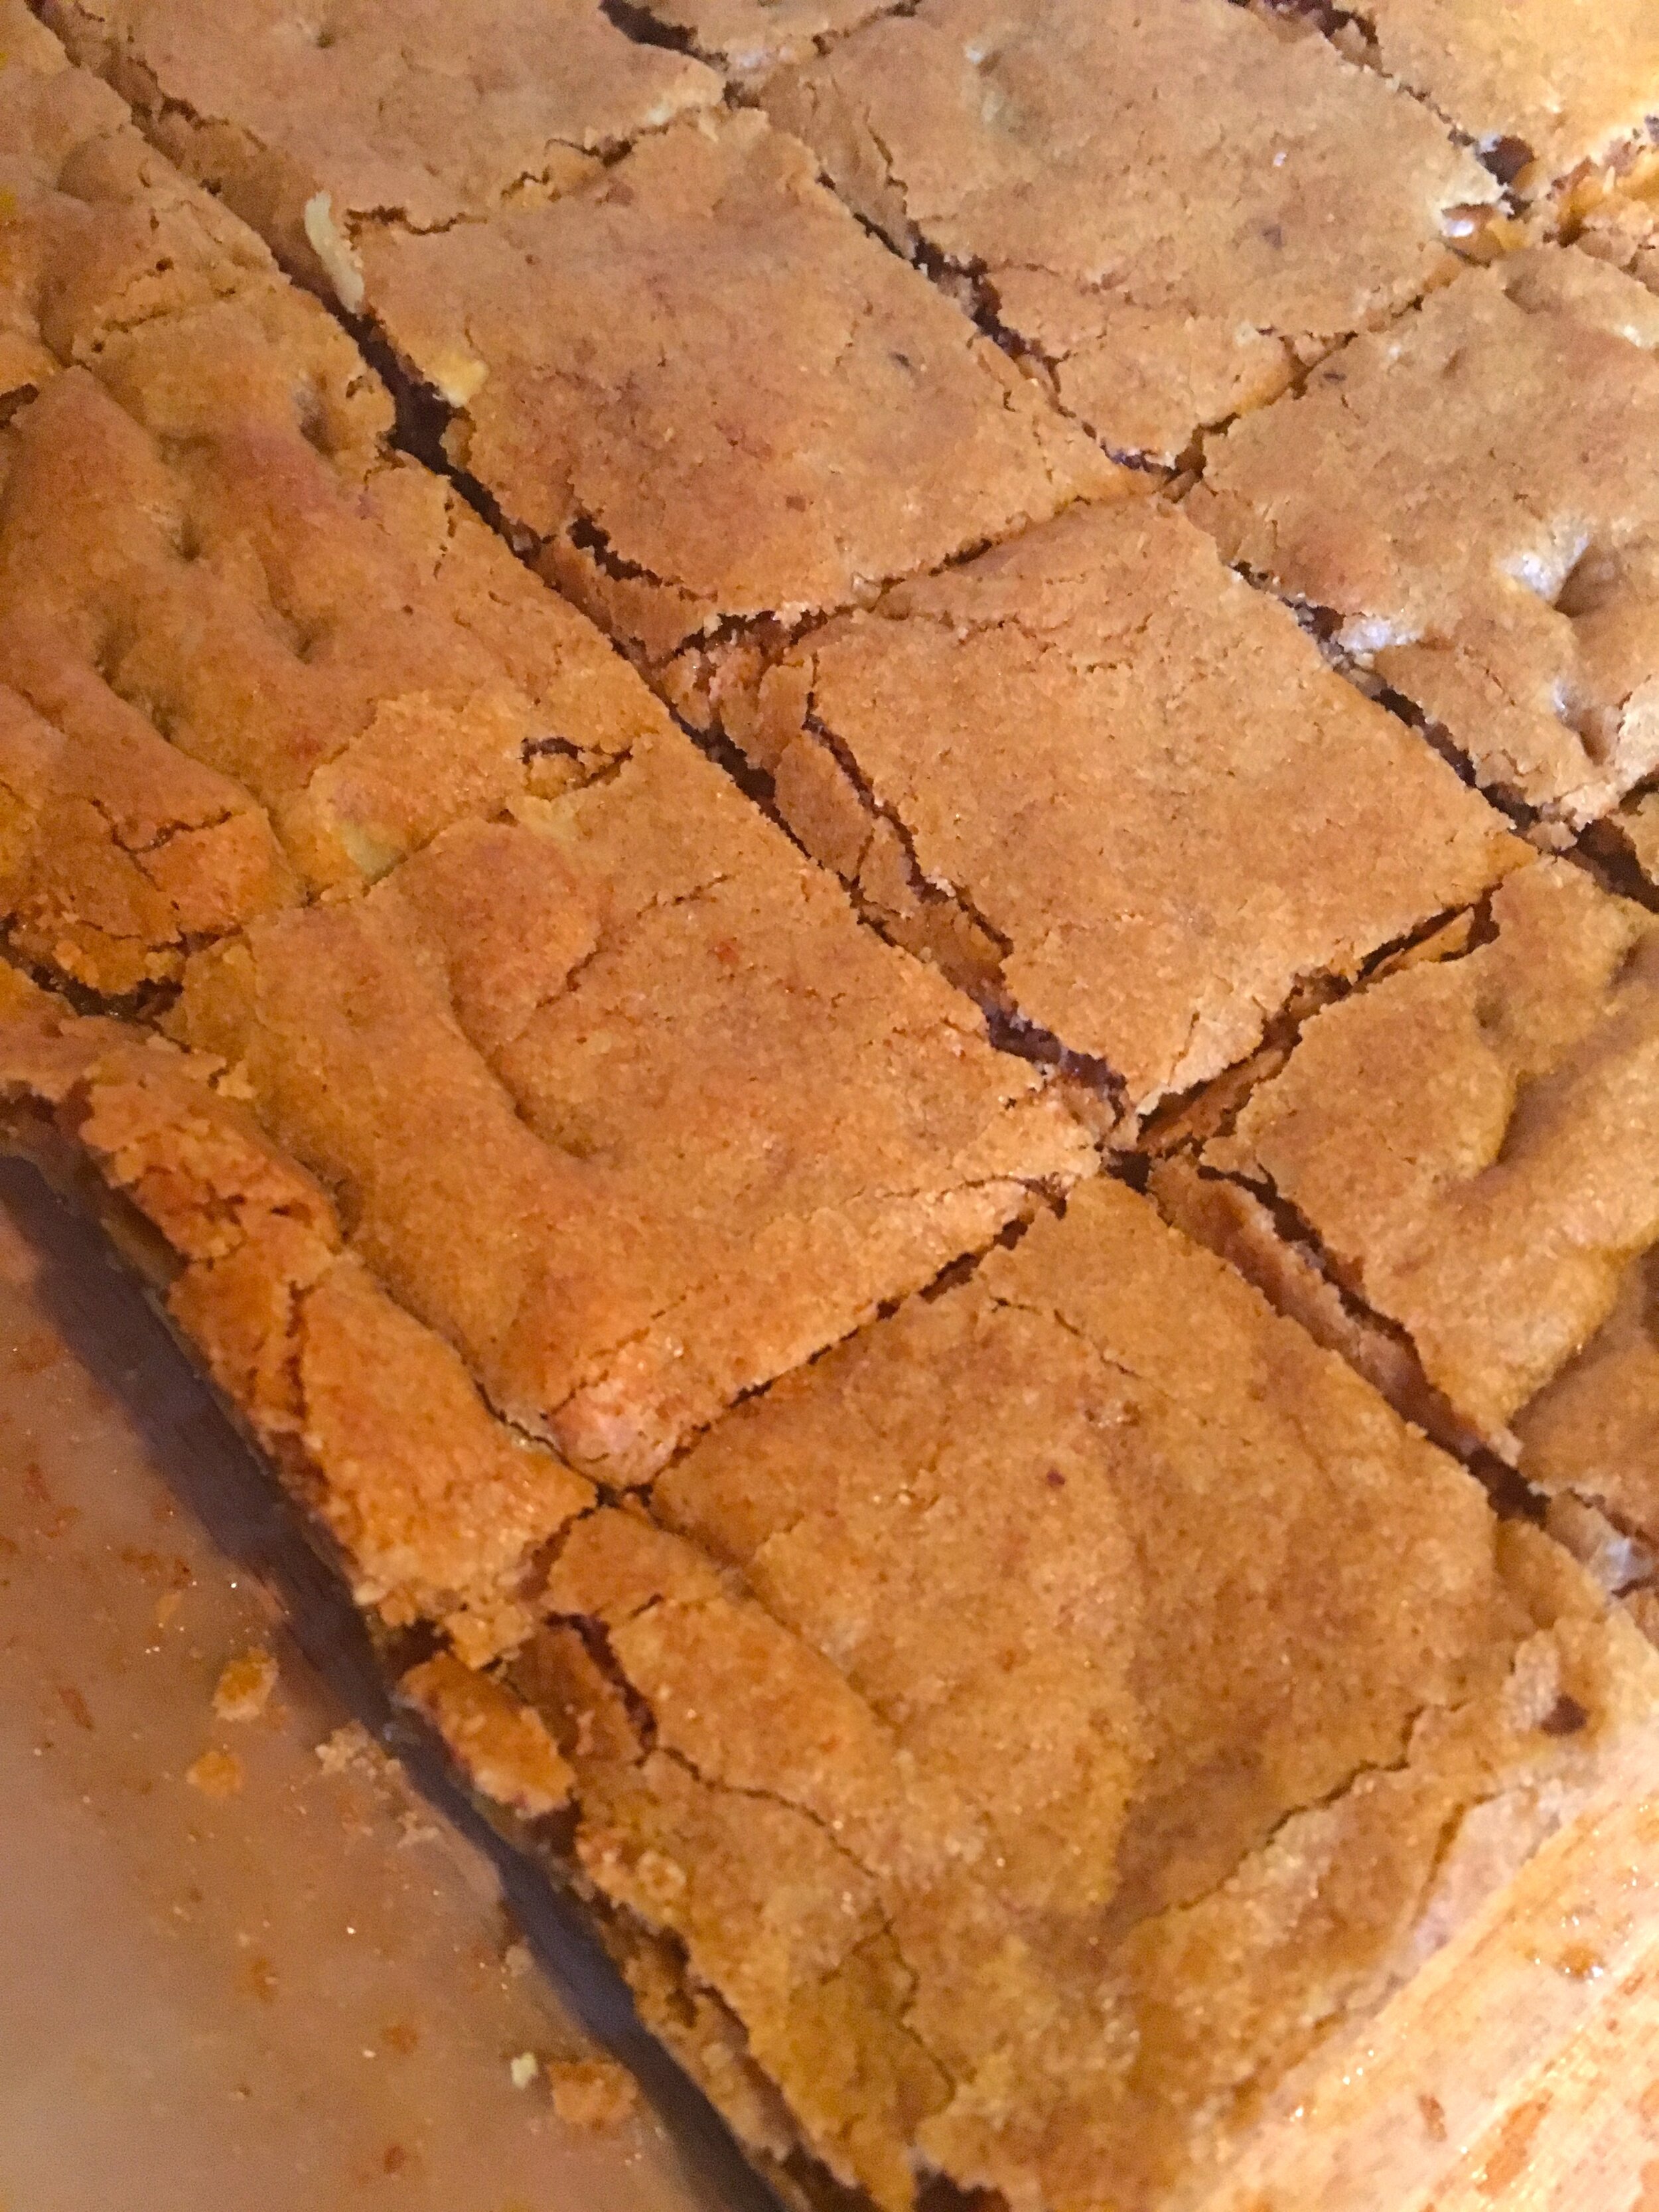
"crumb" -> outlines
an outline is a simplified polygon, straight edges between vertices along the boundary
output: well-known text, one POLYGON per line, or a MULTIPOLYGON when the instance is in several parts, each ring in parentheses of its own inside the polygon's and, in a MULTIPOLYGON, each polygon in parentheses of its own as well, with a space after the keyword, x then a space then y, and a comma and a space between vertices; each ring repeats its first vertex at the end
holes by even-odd
POLYGON ((241 1761, 235 1754, 211 1748, 202 1754, 186 1771, 185 1779, 190 1785, 210 1798, 226 1799, 238 1793, 243 1786, 245 1777, 241 1761))
POLYGON ((534 2080, 539 2069, 539 2062, 533 2052, 526 2051, 512 2057, 509 2063, 509 2073, 514 2087, 521 2090, 528 2087, 534 2080))
POLYGON ((505 1972, 514 1978, 521 1978, 530 1971, 532 1964, 532 1956, 529 1945, 521 1939, 509 1944, 503 1954, 502 1963, 505 1972))
POLYGON ((315 1755, 324 1771, 333 1776, 355 1770, 374 1772, 376 1747, 362 1723, 355 1721, 344 1723, 316 1747, 315 1755))
POLYGON ((213 1697, 214 1711, 223 1721, 250 1722, 258 1719, 265 1711, 278 1675, 275 1657, 266 1648, 256 1646, 228 1663, 221 1674, 213 1697))
POLYGON ((635 2080, 622 2066, 607 2058, 549 2062, 546 2069, 554 2108, 559 2118, 568 2125, 583 2130, 601 2130, 618 2127, 632 2112, 637 2095, 635 2080))

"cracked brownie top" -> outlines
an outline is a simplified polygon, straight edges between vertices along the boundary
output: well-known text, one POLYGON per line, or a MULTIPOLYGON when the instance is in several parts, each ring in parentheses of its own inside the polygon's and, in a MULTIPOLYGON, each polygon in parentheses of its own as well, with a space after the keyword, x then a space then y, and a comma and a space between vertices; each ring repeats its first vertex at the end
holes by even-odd
POLYGON ((1649 0, 1363 0, 1352 11, 1379 68, 1422 97, 1485 151, 1497 155, 1523 194, 1542 190, 1584 162, 1607 159, 1632 138, 1647 137, 1650 118, 1659 108, 1659 21, 1649 0))
POLYGON ((1487 787, 1569 826, 1595 818, 1659 764, 1659 305, 1642 286, 1589 256, 1552 247, 1523 252, 1489 270, 1468 271, 1384 334, 1358 338, 1312 373, 1307 390, 1238 424, 1209 447, 1205 475, 1186 510, 1215 532, 1226 555, 1331 618, 1338 644, 1438 724, 1487 787))
MULTIPOLYGON (((678 126, 640 146, 591 187, 545 207, 503 210, 486 225, 425 238, 381 233, 365 247, 370 303, 402 357, 459 410, 446 442, 515 523, 543 540, 545 568, 659 668, 705 632, 765 617, 781 626, 872 597, 884 581, 926 569, 1115 482, 1113 467, 949 301, 872 240, 817 180, 813 160, 799 143, 748 112, 678 126)), ((687 711, 706 717, 695 673, 668 675, 687 711)))
POLYGON ((876 16, 910 3, 908 0, 624 0, 628 13, 654 27, 659 35, 684 40, 694 51, 721 67, 735 83, 755 83, 781 64, 807 59, 852 30, 876 16))
POLYGON ((915 12, 875 23, 811 65, 772 80, 764 100, 774 118, 811 143, 842 195, 898 246, 967 280, 983 310, 1051 374, 1060 401, 1113 450, 1173 462, 1199 429, 1272 399, 1313 359, 1353 331, 1381 324, 1456 269, 1446 238, 1471 235, 1498 199, 1497 182, 1421 107, 1316 40, 1290 39, 1229 0, 1149 8, 1133 0, 926 0, 915 12))
POLYGON ((1086 2206, 1171 2202, 1287 2067, 1434 1944, 1559 1819, 1652 1686, 1659 1664, 1536 1530, 1498 1526, 1478 1486, 1221 1265, 1184 1243, 1123 1187, 1097 1180, 959 1288, 917 1301, 728 1417, 653 1485, 649 1517, 604 1510, 574 1525, 548 1573, 545 1627, 514 1659, 507 1678, 537 1702, 574 1771, 579 1857, 599 1893, 685 1948, 684 1980, 727 2006, 808 2148, 842 2180, 899 2212, 929 2172, 1063 2212, 1086 2206))
MULTIPOLYGON (((1629 1389, 1659 1394, 1659 1354, 1646 1328, 1648 1254, 1659 1241, 1659 1144, 1650 1104, 1659 1077, 1659 918, 1601 890, 1576 865, 1543 860, 1510 878, 1492 898, 1490 934, 1458 959, 1420 964, 1382 980, 1312 1018, 1282 1073, 1255 1091, 1231 1134, 1210 1144, 1205 1159, 1287 1202, 1334 1274, 1381 1317, 1406 1331, 1428 1378, 1477 1435, 1526 1468, 1528 1425, 1544 1411, 1538 1395, 1567 1374, 1600 1377, 1588 1396, 1629 1389)), ((1659 1478, 1650 1443, 1626 1474, 1659 1478)))
POLYGON ((183 169, 211 185, 264 234, 290 268, 356 310, 363 300, 355 240, 369 222, 428 231, 518 198, 552 197, 596 172, 603 156, 684 111, 719 99, 719 78, 690 57, 635 44, 611 22, 599 0, 493 0, 488 8, 443 0, 331 0, 319 9, 282 0, 244 0, 231 12, 213 0, 49 0, 45 11, 75 56, 107 76, 183 169))
POLYGON ((1026 1065, 991 1050, 970 1008, 943 982, 854 921, 842 895, 682 738, 641 744, 617 771, 554 802, 520 801, 515 820, 453 827, 364 897, 266 919, 189 965, 175 1026, 184 1038, 229 1060, 269 1127, 337 1192, 355 1247, 412 1310, 460 1346, 495 1405, 583 1464, 636 1480, 738 1394, 793 1366, 997 1232, 1030 1203, 1030 1184, 1072 1179, 1092 1163, 1088 1141, 1026 1065))
POLYGON ((939 578, 895 587, 874 608, 818 629, 765 678, 749 749, 775 775, 778 805, 808 848, 855 884, 864 902, 988 1001, 1050 1030, 1069 1049, 1104 1061, 1135 1110, 1209 1077, 1250 1051, 1300 983, 1355 974, 1370 953, 1479 896, 1527 849, 1416 736, 1333 673, 1289 614, 1226 572, 1203 534, 1156 501, 1074 510, 939 578))
POLYGON ((371 880, 459 816, 490 814, 525 791, 557 792, 666 725, 662 710, 592 625, 529 574, 441 480, 410 463, 364 456, 356 417, 385 404, 377 386, 360 395, 318 387, 278 336, 222 307, 205 326, 175 331, 169 358, 150 325, 142 361, 101 356, 101 383, 78 368, 59 375, 0 433, 0 655, 17 704, 0 720, 0 908, 21 956, 107 995, 176 979, 187 950, 299 895, 371 880))

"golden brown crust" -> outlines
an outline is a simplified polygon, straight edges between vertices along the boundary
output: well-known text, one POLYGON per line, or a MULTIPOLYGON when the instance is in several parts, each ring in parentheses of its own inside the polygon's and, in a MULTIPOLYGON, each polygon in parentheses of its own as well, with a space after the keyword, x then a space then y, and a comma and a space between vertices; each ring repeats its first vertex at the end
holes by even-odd
POLYGON ((667 32, 684 37, 696 52, 723 69, 733 83, 745 87, 763 82, 769 73, 785 64, 807 60, 864 23, 904 4, 904 0, 641 0, 641 12, 667 32))
POLYGON ((1296 599, 1334 615, 1338 642, 1443 728, 1484 784, 1574 828, 1605 812, 1659 764, 1659 475, 1650 459, 1659 433, 1659 301, 1614 269, 1577 252, 1543 247, 1462 276, 1384 336, 1359 337, 1313 373, 1304 395, 1276 403, 1214 441, 1186 510, 1215 533, 1226 554, 1296 599))
POLYGON ((1139 1113, 1249 1054, 1295 992, 1316 978, 1352 978, 1378 949, 1475 900, 1528 850, 1419 738, 1330 671, 1291 618, 1226 572, 1201 534, 1158 501, 1079 507, 967 564, 886 593, 873 610, 820 628, 767 674, 745 746, 775 775, 780 811, 811 852, 840 873, 900 939, 925 950, 983 999, 1048 1030, 1073 1051, 1105 1062, 1139 1113), (884 881, 896 845, 906 861, 895 896, 884 881))
POLYGON ((660 672, 678 705, 707 721, 729 636, 698 640, 723 623, 782 625, 871 597, 884 580, 927 570, 967 547, 1002 537, 1115 480, 1112 467, 947 301, 868 237, 818 182, 807 150, 750 112, 675 127, 637 148, 593 186, 544 208, 504 210, 484 225, 423 238, 386 234, 365 246, 368 303, 401 358, 458 408, 449 447, 514 521, 543 540, 545 571, 660 672))
MULTIPOLYGON (((546 1717, 576 1776, 576 1854, 587 1881, 630 1928, 655 2016, 775 2082, 807 2147, 836 2179, 896 2209, 930 2171, 1066 2212, 1089 2203, 1169 2202, 1224 2157, 1256 2096, 1334 2029, 1362 2015, 1564 1818, 1653 1694, 1653 1656, 1536 1531, 1498 1528, 1476 1486, 1220 1265, 1162 1229, 1143 1200, 1097 1181, 965 1286, 909 1305, 727 1418, 655 1484, 651 1515, 603 1510, 574 1527, 549 1572, 546 1630, 524 1646, 507 1678, 546 1717)), ((778 2123, 747 2112, 775 2157, 778 2123)))
POLYGON ((147 1246, 122 1239, 143 1260, 173 1321, 241 1423, 341 1548, 358 1598, 395 1623, 424 1614, 447 1619, 461 1650, 482 1660, 528 1627, 517 1596, 528 1555, 589 1504, 590 1487, 541 1447, 507 1429, 488 1412, 453 1350, 391 1301, 356 1258, 344 1252, 334 1210, 317 1183, 270 1142, 243 1109, 213 1088, 214 1065, 107 1022, 74 1019, 39 994, 0 1028, 0 1112, 8 1143, 58 1167, 68 1152, 155 1233, 147 1246))
POLYGON ((211 0, 48 0, 45 12, 76 59, 110 79, 168 155, 210 187, 269 241, 291 270, 354 311, 362 304, 355 242, 366 225, 390 223, 426 232, 512 201, 551 197, 581 182, 633 137, 719 98, 719 80, 694 59, 631 42, 593 0, 495 0, 489 9, 413 0, 336 0, 321 23, 287 0, 245 0, 232 16, 211 0))
POLYGON ((235 1063, 269 1126, 343 1194, 357 1247, 412 1309, 462 1347, 496 1404, 583 1463, 636 1480, 737 1394, 793 1365, 998 1231, 1045 1177, 1066 1182, 1093 1164, 1088 1140, 1025 1065, 991 1051, 971 1011, 945 985, 856 923, 842 898, 687 743, 674 735, 636 750, 618 775, 500 824, 458 826, 362 900, 279 917, 191 966, 179 1009, 181 1034, 235 1063))
POLYGON ((1424 108, 1314 39, 1285 45, 1266 22, 1224 0, 1154 9, 1118 0, 1061 7, 1043 0, 933 0, 928 7, 872 24, 819 59, 769 81, 763 102, 775 120, 812 144, 840 192, 906 253, 924 252, 967 277, 999 325, 1051 372, 1060 401, 1112 449, 1174 463, 1198 430, 1273 398, 1310 361, 1358 329, 1378 326, 1457 270, 1448 235, 1471 237, 1499 197, 1496 181, 1424 108))

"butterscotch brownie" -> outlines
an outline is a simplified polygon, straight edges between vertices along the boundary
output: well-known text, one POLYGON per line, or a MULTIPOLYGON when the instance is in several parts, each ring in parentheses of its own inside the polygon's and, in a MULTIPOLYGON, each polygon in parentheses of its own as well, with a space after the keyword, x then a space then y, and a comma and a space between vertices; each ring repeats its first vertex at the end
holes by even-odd
POLYGON ((872 18, 908 4, 908 0, 629 0, 629 12, 660 35, 684 41, 692 50, 723 70, 734 84, 755 84, 782 64, 807 59, 872 18))
POLYGON ((1647 142, 1659 103, 1659 22, 1648 0, 1370 0, 1352 10, 1320 0, 1270 0, 1270 4, 1341 23, 1346 39, 1392 79, 1413 90, 1483 151, 1496 168, 1523 197, 1534 198, 1583 169, 1618 161, 1647 142))
POLYGON ((545 1720, 573 1773, 576 1855, 647 2007, 758 2146, 777 2158, 794 2138, 840 2182, 899 2212, 932 2176, 1057 2211, 1193 2202, 1285 2070, 1373 2006, 1554 1829, 1651 1705, 1659 1664, 1539 1531, 1498 1525, 1477 1486, 1228 1271, 1162 1227, 1144 1200, 1097 1181, 963 1286, 905 1307, 727 1418, 655 1482, 648 1516, 607 1508, 573 1526, 547 1574, 544 1626, 504 1676, 545 1720))
POLYGON ((493 1418, 453 1349, 394 1302, 348 1248, 330 1199, 212 1080, 219 1064, 191 1057, 114 1021, 78 1018, 0 964, 0 1116, 8 1147, 33 1155, 61 1184, 78 1186, 149 1280, 239 1419, 333 1540, 357 1598, 395 1626, 424 1616, 446 1620, 459 1648, 477 1658, 521 1638, 531 1624, 516 1597, 530 1554, 592 1503, 592 1490, 549 1450, 493 1418))
POLYGON ((1116 480, 1111 464, 933 287, 872 240, 818 181, 808 151, 751 112, 678 125, 641 145, 585 191, 430 237, 381 232, 364 245, 369 301, 400 356, 457 410, 446 444, 539 551, 543 569, 630 646, 696 721, 718 718, 724 693, 754 673, 757 641, 781 635, 811 617, 873 599, 882 585, 1012 532, 1116 480))
POLYGON ((136 362, 112 340, 95 379, 78 368, 58 374, 0 434, 0 676, 14 697, 0 720, 0 911, 18 957, 107 995, 177 979, 186 951, 277 903, 374 878, 447 822, 590 775, 665 720, 659 707, 593 627, 524 569, 445 483, 413 465, 365 455, 347 409, 344 456, 331 453, 329 419, 298 358, 218 307, 204 324, 147 325, 136 362))
POLYGON ((1410 1409, 1432 1424, 1439 1414, 1550 1492, 1568 1492, 1659 1547, 1659 1462, 1652 1413, 1659 1400, 1653 1253, 1659 1248, 1659 916, 1601 890, 1576 864, 1547 860, 1509 878, 1492 898, 1489 933, 1460 957, 1394 974, 1313 1018, 1283 1071, 1254 1091, 1231 1132, 1208 1143, 1201 1171, 1227 1179, 1254 1216, 1234 1218, 1234 1251, 1247 1265, 1275 1231, 1299 1254, 1300 1267, 1277 1262, 1285 1302, 1304 1312, 1301 1289, 1319 1280, 1344 1295, 1353 1328, 1385 1333, 1393 1357, 1428 1386, 1410 1409))
POLYGON ((1132 1115, 1251 1053, 1286 1000, 1319 979, 1351 978, 1377 950, 1477 898, 1528 849, 1415 734, 1334 673, 1289 613, 1226 571, 1205 536, 1158 500, 1081 507, 937 578, 894 587, 874 607, 817 629, 766 676, 745 743, 775 779, 778 806, 808 849, 841 873, 891 933, 929 954, 989 1006, 1048 1030, 1073 1053, 1102 1061, 1132 1115))
POLYGON ((943 981, 854 920, 842 894, 677 733, 638 744, 617 772, 554 801, 520 801, 509 821, 457 824, 364 896, 274 915, 188 964, 174 1027, 185 1042, 223 1057, 268 1128, 339 1194, 356 1248, 410 1309, 459 1346, 496 1407, 586 1468, 637 1480, 734 1397, 807 1358, 1028 1210, 1036 1184, 1062 1185, 1092 1164, 1088 1140, 1025 1063, 991 1050, 972 1008, 943 981))
POLYGON ((356 243, 365 226, 386 223, 430 232, 512 200, 551 197, 588 177, 633 137, 720 98, 720 79, 692 58, 631 41, 596 0, 495 0, 487 7, 435 0, 332 0, 320 10, 282 0, 240 0, 233 10, 209 0, 46 0, 43 11, 78 60, 104 74, 136 110, 148 131, 187 173, 208 184, 267 239, 290 269, 356 311, 363 302, 356 243))
POLYGON ((1384 334, 1358 337, 1314 372, 1304 395, 1279 401, 1212 442, 1187 510, 1214 532, 1227 555, 1327 618, 1339 647, 1410 702, 1471 763, 1482 783, 1558 825, 1582 826, 1659 765, 1659 300, 1622 273, 1581 252, 1547 247, 1465 274, 1384 334))
POLYGON ((774 118, 811 143, 842 194, 899 248, 957 280, 1030 359, 1046 365, 1061 403, 1115 451, 1173 462, 1198 430, 1270 400, 1345 336, 1387 321, 1458 267, 1447 240, 1474 240, 1498 200, 1498 184, 1425 108, 1316 40, 1289 40, 1231 0, 1150 9, 1137 0, 926 0, 913 12, 877 21, 810 65, 773 78, 763 97, 774 118))

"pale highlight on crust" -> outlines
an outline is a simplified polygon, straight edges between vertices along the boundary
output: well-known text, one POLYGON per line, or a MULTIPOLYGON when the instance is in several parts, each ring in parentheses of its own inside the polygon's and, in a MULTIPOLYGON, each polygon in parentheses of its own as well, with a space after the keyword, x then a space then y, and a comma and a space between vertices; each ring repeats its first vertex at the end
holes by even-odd
POLYGON ((334 1542, 358 1600, 395 1626, 425 1618, 445 1621, 461 1651, 480 1662, 519 1640, 530 1625, 520 1589, 531 1554, 591 1504, 592 1489, 548 1451, 494 1419, 450 1346, 398 1306, 343 1244, 335 1211, 317 1183, 270 1142, 242 1107, 214 1088, 216 1066, 114 1023, 77 1018, 38 992, 0 1011, 0 1140, 91 1201, 151 1286, 239 1423, 334 1542))
POLYGON ((1497 181, 1422 108, 1314 40, 1287 44, 1232 0, 1152 9, 1129 0, 1066 5, 1053 0, 931 0, 929 6, 872 24, 813 63, 771 78, 763 98, 774 119, 811 143, 839 191, 900 250, 940 269, 1048 376, 1060 403, 1114 452, 1173 465, 1200 431, 1272 399, 1354 330, 1379 326, 1457 270, 1450 240, 1472 244, 1500 198, 1497 181), (1338 237, 1326 218, 1334 204, 1344 210, 1338 237))
POLYGON ((1497 1527, 1477 1487, 1226 1270, 1160 1226, 1143 1200, 1098 1182, 962 1287, 915 1303, 726 1419, 656 1484, 647 1515, 604 1510, 574 1526, 550 1568, 541 1627, 496 1678, 543 1717, 574 1776, 573 1856, 643 2000, 760 2156, 812 2190, 796 2144, 838 2185, 901 2212, 931 2175, 1063 2212, 1111 2199, 1134 2211, 1199 2202, 1248 2143, 1257 2103, 1382 2006, 1597 1790, 1650 1715, 1659 1662, 1563 1554, 1534 1530, 1497 1527), (1265 1555, 1259 1483, 1272 1494, 1279 1547, 1265 1555), (1315 1588, 1302 1565, 1316 1553, 1337 1575, 1315 1588), (1168 1577, 1170 1523, 1192 1514, 1168 1577), (1156 1511, 1159 1541, 1137 1541, 1137 1516, 1156 1511))

